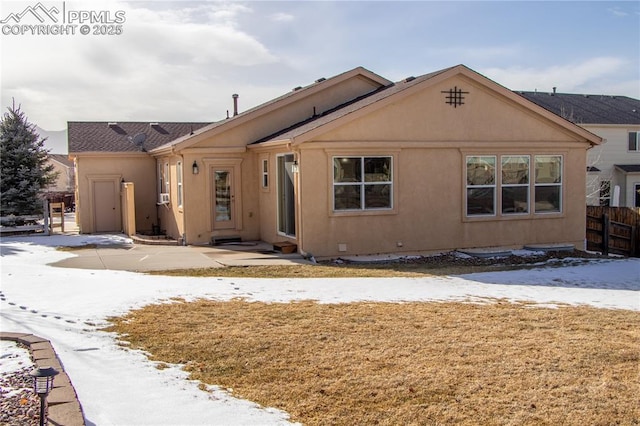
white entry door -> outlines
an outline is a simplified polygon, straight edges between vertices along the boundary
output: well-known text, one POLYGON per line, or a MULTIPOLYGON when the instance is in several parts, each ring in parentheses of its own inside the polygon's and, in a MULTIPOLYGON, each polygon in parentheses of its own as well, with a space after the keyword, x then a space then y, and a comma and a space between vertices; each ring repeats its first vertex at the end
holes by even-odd
POLYGON ((218 230, 223 229, 233 229, 236 227, 235 220, 235 198, 233 172, 233 168, 214 168, 212 177, 213 181, 213 188, 214 210, 213 214, 214 224, 214 229, 218 230))

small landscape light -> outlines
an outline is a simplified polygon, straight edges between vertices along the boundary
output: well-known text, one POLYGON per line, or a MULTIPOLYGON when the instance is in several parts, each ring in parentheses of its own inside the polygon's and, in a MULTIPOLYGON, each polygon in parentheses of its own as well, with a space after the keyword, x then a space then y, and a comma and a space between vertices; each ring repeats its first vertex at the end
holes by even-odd
POLYGON ((45 414, 46 400, 48 393, 52 390, 54 377, 60 373, 52 367, 38 367, 31 371, 30 375, 35 379, 33 385, 36 393, 40 398, 41 403, 40 410, 40 426, 43 426, 47 423, 45 419, 45 414))

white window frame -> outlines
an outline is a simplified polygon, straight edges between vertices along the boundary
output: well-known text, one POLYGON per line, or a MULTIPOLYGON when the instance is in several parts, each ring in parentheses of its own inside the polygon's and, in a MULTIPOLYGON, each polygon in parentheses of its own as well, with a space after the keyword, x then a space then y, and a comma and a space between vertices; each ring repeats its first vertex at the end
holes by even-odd
POLYGON ((530 155, 506 154, 507 155, 500 155, 500 201, 501 206, 500 211, 501 215, 509 216, 514 215, 529 215, 531 207, 530 197, 531 167, 530 155), (509 159, 515 158, 526 159, 527 167, 527 179, 526 183, 504 183, 505 171, 505 159, 509 159), (526 204, 524 210, 505 211, 505 205, 504 188, 526 188, 526 204))
MULTIPOLYGON (((463 167, 464 171, 464 177, 463 211, 465 219, 477 220, 530 218, 551 215, 563 214, 564 182, 564 155, 555 153, 545 154, 506 153, 492 154, 482 153, 465 154, 463 167), (469 190, 478 189, 493 190, 493 213, 483 212, 475 213, 469 211, 469 190), (509 183, 504 174, 504 167, 510 158, 527 158, 527 183, 509 183), (474 180, 470 174, 470 161, 476 161, 478 168, 484 160, 490 168, 493 160, 494 167, 493 184, 469 184, 474 180), (551 182, 538 182, 537 162, 545 158, 559 159, 559 170, 556 170, 559 175, 551 182), (520 208, 514 204, 512 210, 505 210, 505 202, 504 189, 517 187, 526 188, 527 198, 525 207, 524 203, 520 208), (536 206, 536 192, 542 188, 557 188, 557 205, 552 201, 544 206, 540 203, 536 206)), ((491 182, 491 175, 487 175, 487 182, 491 182)), ((479 203, 478 208, 485 208, 483 204, 479 203)))
POLYGON ((268 159, 262 159, 261 164, 261 186, 264 190, 265 189, 269 188, 269 163, 268 159))
POLYGON ((176 164, 177 191, 177 199, 178 207, 182 207, 183 205, 183 171, 182 162, 179 160, 176 164))
POLYGON ((394 157, 391 155, 337 155, 332 157, 332 166, 337 159, 345 158, 354 159, 359 159, 361 163, 361 180, 358 182, 336 182, 334 172, 332 167, 332 210, 334 213, 353 212, 388 211, 394 210, 394 157), (335 194, 336 187, 341 186, 360 186, 360 208, 336 209, 335 194), (367 182, 365 174, 365 159, 383 158, 389 160, 390 168, 388 172, 391 180, 385 181, 373 181, 367 182), (378 185, 389 185, 389 207, 366 207, 365 190, 368 187, 378 185))
POLYGON ((563 155, 553 154, 546 154, 542 155, 534 155, 534 178, 533 182, 534 188, 534 197, 533 201, 535 214, 557 214, 563 212, 563 194, 564 160, 563 155), (547 157, 556 157, 560 159, 560 171, 559 182, 554 182, 550 183, 544 182, 538 182, 538 159, 544 158, 547 157), (549 188, 552 187, 557 187, 559 191, 558 196, 558 205, 557 209, 551 210, 538 210, 538 206, 536 200, 536 193, 539 188, 549 188))
POLYGON ((498 157, 495 155, 490 155, 480 154, 478 155, 467 155, 465 161, 465 191, 464 200, 465 216, 470 218, 479 217, 495 217, 497 214, 497 184, 498 162, 498 157), (491 189, 493 193, 493 200, 492 213, 469 214, 468 201, 469 190, 473 189, 491 189), (469 161, 474 158, 478 160, 478 164, 482 164, 483 159, 493 159, 493 184, 469 184, 469 178, 468 174, 469 168, 469 161))
POLYGON ((640 132, 638 131, 632 131, 628 133, 628 143, 627 150, 630 152, 640 152, 640 132))

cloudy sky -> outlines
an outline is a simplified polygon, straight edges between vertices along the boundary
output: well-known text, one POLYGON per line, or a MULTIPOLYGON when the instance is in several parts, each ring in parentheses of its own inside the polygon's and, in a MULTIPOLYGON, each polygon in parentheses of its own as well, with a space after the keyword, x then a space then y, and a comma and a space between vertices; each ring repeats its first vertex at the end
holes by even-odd
POLYGON ((262 1, 234 2, 184 1, 41 1, 40 21, 30 12, 16 19, 25 9, 37 7, 38 1, 4 1, 0 2, 1 99, 3 113, 14 98, 32 122, 47 130, 65 129, 67 121, 218 121, 232 108, 232 93, 239 93, 240 110, 247 109, 322 77, 329 77, 360 65, 391 80, 419 75, 462 63, 513 90, 551 91, 554 85, 559 92, 625 95, 640 99, 640 7, 638 2, 556 1, 451 1, 447 2, 429 1, 262 1), (50 27, 55 23, 41 11, 47 9, 59 25, 76 25, 74 34, 31 35, 25 25, 41 24, 50 27), (95 13, 79 23, 80 12, 95 13), (108 35, 93 34, 101 30, 121 33, 108 35), (80 34, 81 25, 88 25, 89 34, 80 34))

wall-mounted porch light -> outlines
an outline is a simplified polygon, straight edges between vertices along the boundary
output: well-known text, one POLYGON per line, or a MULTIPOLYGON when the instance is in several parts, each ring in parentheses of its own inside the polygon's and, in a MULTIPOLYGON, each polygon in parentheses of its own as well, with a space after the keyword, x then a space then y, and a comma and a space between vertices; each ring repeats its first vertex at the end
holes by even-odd
POLYGON ((47 424, 45 411, 47 394, 53 389, 53 380, 55 375, 60 373, 52 367, 39 367, 31 371, 30 375, 35 379, 33 385, 36 393, 40 398, 40 426, 43 426, 47 424))
POLYGON ((297 159, 296 161, 295 159, 292 165, 292 173, 298 173, 299 171, 299 167, 297 159))
POLYGON ((192 172, 195 176, 196 175, 199 173, 199 167, 196 160, 194 160, 192 167, 192 172))

